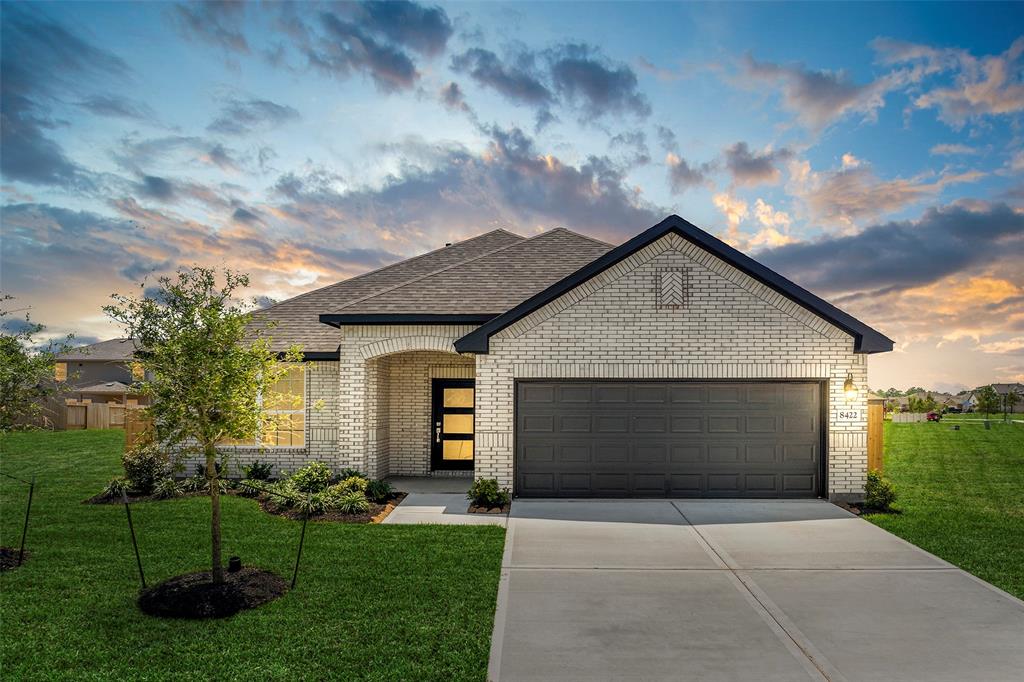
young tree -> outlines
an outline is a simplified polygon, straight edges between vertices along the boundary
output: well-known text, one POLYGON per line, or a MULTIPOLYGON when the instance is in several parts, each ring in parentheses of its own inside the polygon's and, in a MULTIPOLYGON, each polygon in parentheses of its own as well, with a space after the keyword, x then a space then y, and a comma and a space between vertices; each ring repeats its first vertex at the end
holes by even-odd
POLYGON ((990 385, 979 388, 975 391, 976 405, 977 412, 983 413, 987 416, 999 411, 1000 405, 1000 397, 993 387, 990 385))
POLYGON ((65 384, 55 381, 54 370, 58 354, 68 349, 72 336, 40 346, 36 338, 46 327, 32 322, 26 313, 24 319, 10 318, 12 311, 7 309, 7 303, 14 298, 8 295, 0 296, 0 333, 0 432, 6 432, 37 417, 41 413, 44 400, 65 391, 65 384))
POLYGON ((248 440, 270 427, 273 417, 262 410, 261 399, 288 370, 281 362, 301 361, 301 350, 294 346, 281 356, 271 350, 270 340, 251 327, 252 315, 235 298, 249 283, 247 275, 225 269, 222 284, 218 284, 216 271, 204 267, 181 268, 175 277, 160 277, 157 292, 137 298, 114 294, 115 303, 104 307, 106 314, 123 325, 136 347, 136 356, 149 378, 142 383, 142 391, 152 397, 148 412, 153 421, 156 440, 170 450, 199 451, 203 455, 211 505, 211 566, 214 583, 223 582, 221 544, 218 457, 217 444, 226 439, 248 440))
POLYGON ((1016 389, 1011 388, 1004 397, 1004 417, 1007 412, 1011 413, 1014 411, 1015 405, 1021 401, 1021 397, 1016 389))

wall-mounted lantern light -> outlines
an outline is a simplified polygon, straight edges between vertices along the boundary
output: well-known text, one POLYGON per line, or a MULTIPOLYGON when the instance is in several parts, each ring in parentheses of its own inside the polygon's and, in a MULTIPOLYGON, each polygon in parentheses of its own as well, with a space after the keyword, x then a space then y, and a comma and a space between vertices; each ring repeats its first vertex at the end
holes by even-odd
POLYGON ((844 383, 844 391, 845 395, 848 400, 854 400, 857 396, 857 391, 854 385, 853 375, 849 373, 844 383))

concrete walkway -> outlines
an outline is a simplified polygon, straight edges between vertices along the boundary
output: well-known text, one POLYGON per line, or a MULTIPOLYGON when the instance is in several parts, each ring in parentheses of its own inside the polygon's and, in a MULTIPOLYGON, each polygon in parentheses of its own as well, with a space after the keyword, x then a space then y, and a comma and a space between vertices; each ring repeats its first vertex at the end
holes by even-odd
POLYGON ((730 501, 515 501, 509 521, 489 669, 491 680, 803 680, 951 680, 1020 680, 1024 666, 1024 603, 825 501, 734 502, 730 501))
POLYGON ((507 514, 468 514, 469 503, 464 493, 409 493, 407 497, 381 522, 385 524, 433 524, 456 525, 506 525, 507 514))

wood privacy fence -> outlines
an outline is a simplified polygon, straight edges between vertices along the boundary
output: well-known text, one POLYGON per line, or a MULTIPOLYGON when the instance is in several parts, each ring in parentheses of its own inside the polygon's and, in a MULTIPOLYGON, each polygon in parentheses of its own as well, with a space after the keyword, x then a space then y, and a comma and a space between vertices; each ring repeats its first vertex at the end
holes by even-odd
POLYGON ((892 413, 892 423, 918 423, 927 421, 927 413, 901 412, 901 413, 892 413))
POLYGON ((82 429, 101 429, 120 428, 124 427, 126 410, 131 409, 119 404, 112 404, 76 402, 65 404, 65 428, 69 430, 82 429))
POLYGON ((880 399, 872 399, 868 400, 867 429, 868 469, 881 472, 883 468, 883 435, 884 401, 880 399))
POLYGON ((129 449, 141 441, 148 440, 152 435, 152 420, 145 416, 142 408, 128 408, 125 413, 124 427, 125 431, 125 450, 129 449))

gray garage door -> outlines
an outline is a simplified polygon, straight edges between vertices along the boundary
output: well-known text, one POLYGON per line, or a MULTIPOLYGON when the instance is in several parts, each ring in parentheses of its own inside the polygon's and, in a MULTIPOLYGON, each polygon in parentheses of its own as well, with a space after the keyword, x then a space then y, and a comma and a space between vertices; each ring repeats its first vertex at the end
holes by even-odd
POLYGON ((818 383, 763 382, 759 383, 633 382, 522 382, 518 382, 516 416, 516 494, 529 497, 815 497, 820 493, 821 397, 818 383))

